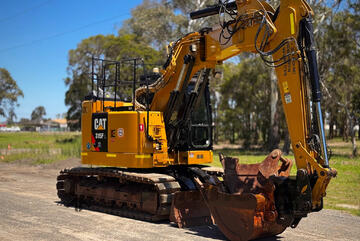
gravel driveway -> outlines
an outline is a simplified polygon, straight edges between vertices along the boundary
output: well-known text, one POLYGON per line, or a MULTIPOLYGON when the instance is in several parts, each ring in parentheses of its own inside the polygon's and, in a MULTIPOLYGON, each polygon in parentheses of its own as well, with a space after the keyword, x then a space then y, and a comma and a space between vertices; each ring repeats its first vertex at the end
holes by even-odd
MULTIPOLYGON (((5 164, 0 162, 0 240, 102 240, 227 240, 215 226, 205 226, 188 229, 180 229, 168 222, 153 223, 134 220, 86 210, 77 211, 73 208, 68 208, 58 204, 58 200, 55 189, 56 177, 60 169, 78 165, 78 160, 74 159, 46 166, 32 166, 25 163, 5 164)), ((360 240, 360 218, 343 212, 332 210, 323 210, 319 213, 310 214, 308 218, 303 219, 296 229, 288 229, 279 236, 261 240, 297 240, 301 241, 308 240, 360 240)))

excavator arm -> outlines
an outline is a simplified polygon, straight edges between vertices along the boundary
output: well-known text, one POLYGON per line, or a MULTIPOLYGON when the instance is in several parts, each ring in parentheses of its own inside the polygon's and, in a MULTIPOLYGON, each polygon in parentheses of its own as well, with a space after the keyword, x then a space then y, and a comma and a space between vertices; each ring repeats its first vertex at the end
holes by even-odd
MULTIPOLYGON (((266 1, 252 0, 239 0, 235 2, 226 3, 191 13, 193 19, 204 17, 215 14, 227 14, 230 20, 222 22, 221 26, 202 29, 201 31, 188 34, 170 45, 170 53, 160 79, 150 86, 150 91, 155 93, 149 109, 164 112, 165 122, 168 126, 172 123, 179 122, 179 111, 189 113, 195 108, 193 104, 183 103, 181 97, 194 74, 198 75, 193 93, 194 97, 192 103, 200 94, 199 84, 201 75, 209 75, 209 70, 226 60, 241 53, 246 52, 258 53, 267 65, 275 68, 280 92, 297 168, 311 179, 311 200, 308 205, 311 210, 321 209, 326 188, 331 178, 336 175, 336 171, 329 167, 321 107, 320 106, 321 95, 313 33, 312 21, 313 11, 305 0, 282 0, 279 6, 275 11, 266 1)), ((175 135, 168 135, 168 143, 179 136, 175 135)), ((144 92, 144 88, 137 89, 137 96, 144 92)), ((182 115, 185 120, 190 115, 182 115)))
MULTIPOLYGON (((190 33, 169 46, 170 52, 161 77, 146 90, 153 93, 150 110, 163 112, 166 127, 169 152, 177 148, 172 143, 179 138, 179 131, 183 128, 182 124, 188 120, 198 98, 202 95, 200 85, 200 81, 207 82, 215 66, 232 57, 244 52, 258 53, 266 65, 275 68, 280 92, 297 168, 296 178, 283 178, 289 175, 291 164, 274 151, 265 161, 257 166, 244 165, 236 163, 228 164, 226 158, 220 157, 225 169, 225 182, 228 188, 234 185, 236 179, 226 178, 226 166, 236 166, 238 180, 246 186, 250 179, 240 179, 242 175, 255 177, 257 172, 272 181, 263 183, 259 177, 251 180, 263 191, 266 201, 258 196, 250 196, 257 201, 256 211, 262 205, 266 207, 264 212, 244 214, 251 203, 248 196, 228 196, 214 191, 215 183, 207 183, 207 187, 202 192, 215 221, 226 236, 232 240, 244 240, 268 234, 275 234, 283 231, 273 223, 266 226, 266 215, 270 213, 278 215, 283 227, 289 226, 296 227, 301 218, 311 212, 322 210, 323 198, 326 194, 326 188, 331 178, 336 176, 336 170, 330 168, 327 152, 321 107, 321 94, 312 23, 313 11, 305 0, 282 0, 275 11, 266 1, 252 0, 238 0, 235 2, 223 3, 191 13, 193 19, 219 14, 223 20, 218 27, 202 29, 198 32, 190 33), (249 218, 249 223, 255 215, 253 230, 247 232, 248 236, 242 236, 233 229, 239 229, 239 224, 231 228, 235 220, 241 223, 240 219, 249 218), (195 75, 195 84, 189 101, 183 102, 183 96, 195 75), (274 186, 275 192, 265 190, 269 183, 274 186), (260 221, 255 217, 263 215, 261 225, 256 226, 260 221), (221 210, 221 206, 228 206, 230 210, 221 210), (223 218, 231 213, 235 214, 232 218, 223 218), (283 163, 277 171, 278 161, 283 163), (243 204, 237 212, 235 207, 243 204)), ((145 88, 139 88, 136 93, 137 97, 145 93, 145 88)), ((240 229, 246 229, 248 223, 244 222, 240 229)), ((242 193, 236 187, 232 193, 242 193)), ((137 102, 138 109, 146 108, 137 102)))

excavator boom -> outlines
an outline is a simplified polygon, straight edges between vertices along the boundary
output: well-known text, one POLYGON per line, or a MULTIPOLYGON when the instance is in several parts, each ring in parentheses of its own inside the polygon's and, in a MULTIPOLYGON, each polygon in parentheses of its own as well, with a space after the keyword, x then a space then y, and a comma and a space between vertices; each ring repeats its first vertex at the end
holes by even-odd
MULTIPOLYGON (((310 175, 316 175, 317 180, 312 191, 312 208, 317 210, 322 204, 322 198, 325 194, 325 190, 330 178, 337 174, 329 166, 322 113, 320 104, 321 98, 320 82, 317 64, 312 22, 313 11, 305 0, 282 0, 279 6, 275 11, 266 1, 250 0, 239 0, 235 2, 218 5, 191 13, 190 16, 195 19, 227 11, 232 18, 218 27, 211 29, 207 28, 197 32, 189 34, 174 43, 161 80, 150 87, 150 91, 154 93, 150 109, 164 112, 166 124, 171 122, 171 117, 177 121, 176 114, 181 110, 191 111, 192 105, 176 103, 193 75, 203 70, 214 69, 216 65, 230 58, 243 52, 250 52, 259 54, 267 65, 275 68, 282 101, 295 158, 297 168, 302 169, 310 175), (316 145, 312 144, 315 139, 316 145)), ((136 91, 139 95, 144 92, 141 88, 136 91)))

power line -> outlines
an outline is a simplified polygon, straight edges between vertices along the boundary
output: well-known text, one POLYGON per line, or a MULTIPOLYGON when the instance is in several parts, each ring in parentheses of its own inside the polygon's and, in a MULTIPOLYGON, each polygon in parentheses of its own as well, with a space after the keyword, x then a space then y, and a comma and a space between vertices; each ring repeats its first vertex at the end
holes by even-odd
POLYGON ((43 6, 53 1, 54 0, 50 0, 43 2, 37 5, 35 5, 29 8, 23 10, 7 17, 5 17, 0 19, 0 23, 3 22, 5 22, 13 18, 15 18, 24 14, 31 11, 32 10, 43 6))
POLYGON ((106 22, 125 16, 130 15, 129 13, 125 13, 127 14, 123 14, 104 19, 88 24, 82 26, 74 29, 59 33, 42 38, 31 41, 30 42, 21 44, 15 45, 14 46, 2 49, 0 49, 0 53, 15 49, 39 43, 43 41, 55 38, 68 34, 87 28, 92 26, 100 24, 106 22))

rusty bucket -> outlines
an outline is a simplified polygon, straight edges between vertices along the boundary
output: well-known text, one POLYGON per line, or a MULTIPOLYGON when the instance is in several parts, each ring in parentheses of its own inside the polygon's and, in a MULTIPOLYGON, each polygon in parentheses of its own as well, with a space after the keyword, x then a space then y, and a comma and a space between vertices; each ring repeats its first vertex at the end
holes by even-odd
POLYGON ((281 157, 281 150, 274 150, 263 162, 256 164, 239 164, 238 159, 220 155, 220 159, 224 169, 223 186, 221 187, 198 181, 203 198, 209 209, 214 222, 229 240, 248 240, 268 236, 276 235, 284 231, 286 227, 277 222, 278 216, 275 205, 274 198, 274 194, 275 186, 270 179, 270 177, 288 176, 292 165, 291 161, 281 157))

